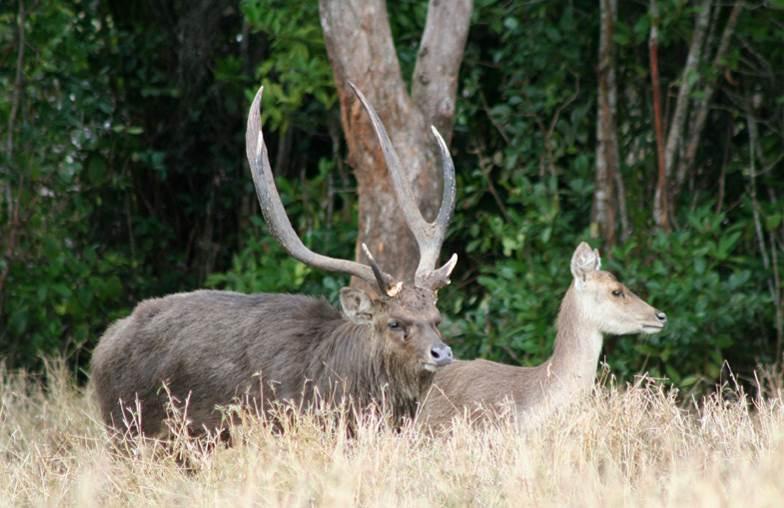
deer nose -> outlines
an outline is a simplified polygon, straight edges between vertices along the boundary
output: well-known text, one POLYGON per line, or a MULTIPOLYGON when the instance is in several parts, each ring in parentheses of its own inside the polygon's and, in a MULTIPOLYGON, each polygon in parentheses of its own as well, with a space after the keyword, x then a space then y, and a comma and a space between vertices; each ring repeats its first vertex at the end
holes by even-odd
POLYGON ((432 359, 437 366, 441 366, 446 365, 452 362, 453 358, 453 354, 451 348, 445 344, 441 343, 432 347, 430 353, 432 359))
POLYGON ((666 323, 667 321, 667 316, 664 312, 658 311, 655 314, 657 319, 662 323, 666 323))

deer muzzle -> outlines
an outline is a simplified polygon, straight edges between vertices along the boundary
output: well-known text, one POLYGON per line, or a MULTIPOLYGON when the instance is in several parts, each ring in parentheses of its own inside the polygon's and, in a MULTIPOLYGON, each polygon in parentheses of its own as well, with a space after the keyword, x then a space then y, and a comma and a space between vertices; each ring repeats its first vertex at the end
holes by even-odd
POLYGON ((431 370, 430 367, 434 370, 439 367, 445 366, 452 362, 453 358, 453 354, 450 347, 442 342, 439 342, 431 347, 429 354, 431 362, 426 364, 427 370, 431 370))

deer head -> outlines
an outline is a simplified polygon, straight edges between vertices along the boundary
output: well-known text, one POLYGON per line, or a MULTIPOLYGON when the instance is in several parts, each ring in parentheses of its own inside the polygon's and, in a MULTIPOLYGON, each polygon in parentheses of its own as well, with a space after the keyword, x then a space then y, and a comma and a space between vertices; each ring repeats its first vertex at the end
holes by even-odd
POLYGON ((620 335, 638 333, 652 334, 661 331, 667 322, 666 314, 649 305, 616 279, 612 273, 601 270, 601 261, 598 251, 593 249, 583 241, 576 249, 571 260, 571 271, 574 278, 572 286, 577 312, 601 333, 620 335))
MULTIPOLYGON (((408 224, 414 233, 420 249, 420 261, 412 282, 395 280, 379 266, 365 245, 362 246, 371 264, 367 265, 350 260, 338 259, 316 253, 304 245, 290 223, 275 185, 261 128, 259 110, 263 90, 262 86, 258 91, 250 108, 246 132, 246 151, 260 205, 269 229, 289 254, 308 265, 330 271, 342 272, 359 278, 378 289, 377 293, 349 287, 341 289, 340 300, 344 315, 355 324, 371 327, 374 339, 383 342, 389 362, 398 363, 405 361, 423 372, 432 372, 438 367, 450 363, 452 359, 451 349, 443 343, 438 327, 441 317, 436 305, 436 290, 449 282, 448 277, 456 262, 456 254, 441 268, 434 267, 454 206, 454 167, 443 140, 435 133, 440 149, 444 179, 444 197, 436 221, 431 224, 423 219, 413 199, 398 200, 408 224)), ((363 101, 365 107, 370 115, 383 149, 394 152, 384 130, 373 108, 363 101)), ((404 181, 398 164, 388 166, 394 181, 404 181)))

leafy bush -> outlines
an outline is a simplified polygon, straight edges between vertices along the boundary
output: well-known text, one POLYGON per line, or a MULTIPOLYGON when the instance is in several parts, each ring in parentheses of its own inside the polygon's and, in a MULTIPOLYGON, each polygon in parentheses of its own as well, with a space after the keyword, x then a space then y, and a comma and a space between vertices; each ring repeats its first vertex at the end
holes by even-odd
MULTIPOLYGON (((323 296, 336 303, 339 289, 348 283, 345 275, 326 272, 308 266, 291 257, 268 231, 261 216, 257 215, 251 218, 252 226, 246 233, 243 247, 234 255, 230 269, 209 275, 206 282, 207 286, 245 292, 268 292, 303 293, 315 296, 323 296)), ((320 205, 328 196, 328 177, 334 166, 329 161, 321 160, 319 175, 297 187, 285 178, 277 178, 276 184, 288 216, 296 218, 293 223, 305 245, 321 254, 347 259, 353 259, 353 248, 356 241, 356 214, 353 205, 344 210, 333 211, 334 216, 328 216, 326 207, 320 205)))
MULTIPOLYGON (((30 8, 25 23, 24 96, 12 130, 14 147, 0 151, 0 272, 7 270, 5 286, 0 288, 0 353, 10 365, 36 365, 40 352, 74 351, 74 364, 84 365, 88 351, 110 321, 128 312, 139 299, 204 285, 248 291, 291 291, 334 298, 347 277, 309 269, 289 257, 263 227, 241 150, 247 99, 261 80, 267 87, 263 119, 281 193, 294 226, 315 250, 335 256, 353 258, 356 205, 350 177, 342 159, 335 94, 315 1, 244 0, 238 10, 231 2, 169 3, 164 17, 157 5, 69 0, 30 8), (7 255, 14 202, 20 202, 23 218, 15 254, 7 255)), ((596 242, 590 223, 594 168, 598 16, 595 2, 505 2, 477 0, 459 84, 452 152, 457 166, 458 206, 444 251, 460 255, 452 285, 441 292, 444 329, 459 354, 530 365, 550 355, 558 304, 570 281, 569 258, 578 241, 587 239, 602 250, 605 265, 644 298, 668 313, 671 323, 662 335, 606 341, 607 360, 622 377, 644 369, 695 390, 721 377, 723 360, 746 375, 758 361, 776 361, 774 274, 784 259, 784 181, 780 178, 784 56, 776 20, 765 8, 743 10, 722 76, 692 177, 678 201, 675 233, 653 233, 650 210, 656 164, 649 108, 650 89, 647 62, 648 14, 644 4, 621 3, 616 29, 620 148, 632 235, 609 253, 596 242), (752 147, 743 105, 747 93, 759 98, 759 143, 752 147), (751 186, 749 153, 757 153, 756 186, 751 186)), ((693 8, 673 0, 661 4, 660 62, 663 88, 676 84, 693 28, 693 8)), ((426 13, 426 1, 390 3, 389 17, 404 76, 411 76, 426 13)), ((16 4, 0 3, 0 47, 5 55, 16 55, 16 4)), ((14 64, 0 67, 0 117, 5 127, 11 115, 16 80, 14 64)))

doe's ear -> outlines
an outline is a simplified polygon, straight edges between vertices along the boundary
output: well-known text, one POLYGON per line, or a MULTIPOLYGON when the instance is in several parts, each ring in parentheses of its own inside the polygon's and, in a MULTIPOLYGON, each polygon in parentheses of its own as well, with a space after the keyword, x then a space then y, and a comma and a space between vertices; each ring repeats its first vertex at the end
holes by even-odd
POLYGON ((349 320, 357 324, 368 324, 372 322, 372 302, 370 298, 364 291, 355 288, 345 287, 340 290, 340 301, 343 312, 349 320))
POLYGON ((593 249, 585 242, 581 242, 576 249, 572 257, 570 268, 576 283, 578 287, 582 286, 586 279, 587 274, 601 269, 601 262, 598 250, 593 249))

